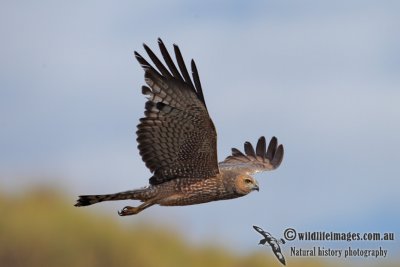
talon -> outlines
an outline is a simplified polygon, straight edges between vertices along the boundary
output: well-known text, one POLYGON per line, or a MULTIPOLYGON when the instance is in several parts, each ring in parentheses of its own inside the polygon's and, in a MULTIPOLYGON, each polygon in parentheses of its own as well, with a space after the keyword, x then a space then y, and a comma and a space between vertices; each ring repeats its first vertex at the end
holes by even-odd
POLYGON ((128 207, 124 207, 121 211, 118 211, 118 213, 120 216, 124 216, 128 214, 126 214, 128 210, 128 207))
POLYGON ((121 216, 133 215, 138 213, 139 211, 138 209, 134 207, 127 206, 125 207, 120 211, 118 211, 118 214, 121 216))

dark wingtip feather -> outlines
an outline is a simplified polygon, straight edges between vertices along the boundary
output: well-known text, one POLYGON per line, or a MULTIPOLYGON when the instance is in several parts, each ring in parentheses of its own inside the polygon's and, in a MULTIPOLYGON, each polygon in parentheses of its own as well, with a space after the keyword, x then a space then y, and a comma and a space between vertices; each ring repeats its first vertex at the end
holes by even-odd
POLYGON ((184 81, 181 75, 175 65, 166 47, 161 39, 159 38, 158 40, 159 48, 164 59, 164 60, 166 63, 173 76, 174 77, 179 80, 182 81, 184 81))
POLYGON ((186 83, 196 92, 195 88, 188 73, 183 57, 179 48, 175 43, 174 46, 174 50, 176 58, 180 72, 181 72, 186 83))
POLYGON ((266 154, 266 158, 271 161, 272 160, 276 150, 277 146, 277 142, 278 142, 276 137, 274 135, 271 139, 269 144, 268 147, 266 154))
POLYGON ((271 159, 271 164, 276 168, 278 168, 280 165, 283 159, 284 153, 284 149, 283 145, 279 145, 277 148, 272 160, 271 159))
POLYGON ((253 228, 258 232, 264 236, 265 236, 265 231, 261 228, 257 226, 253 225, 253 228))
POLYGON ((135 50, 134 53, 136 59, 139 63, 143 69, 147 70, 152 68, 150 64, 137 52, 135 50))
POLYGON ((253 228, 257 231, 260 229, 262 229, 257 226, 253 225, 253 228))
POLYGON ((261 136, 258 141, 257 143, 256 150, 256 155, 262 158, 263 159, 264 159, 266 151, 266 141, 264 136, 261 136))
POLYGON ((204 98, 203 89, 201 88, 201 84, 198 70, 197 69, 196 64, 193 59, 192 60, 190 63, 190 64, 192 68, 192 74, 193 80, 197 95, 201 101, 205 106, 206 102, 204 98))
POLYGON ((150 48, 145 44, 143 44, 145 50, 159 71, 166 77, 171 77, 171 75, 167 69, 164 65, 158 58, 150 48))
POLYGON ((139 58, 142 59, 143 57, 136 51, 134 51, 134 55, 136 59, 137 59, 140 63, 139 58))
POLYGON ((257 157, 256 156, 256 155, 253 147, 250 142, 245 142, 244 145, 244 149, 247 156, 257 157))
POLYGON ((201 84, 197 68, 194 60, 192 59, 191 61, 192 75, 195 86, 196 92, 199 98, 203 103, 206 106, 204 95, 203 93, 201 84))

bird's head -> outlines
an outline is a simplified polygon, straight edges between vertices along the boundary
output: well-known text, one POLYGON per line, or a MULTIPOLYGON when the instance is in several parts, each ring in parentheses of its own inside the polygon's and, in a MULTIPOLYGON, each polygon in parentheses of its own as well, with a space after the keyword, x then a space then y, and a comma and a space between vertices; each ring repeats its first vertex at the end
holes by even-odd
POLYGON ((252 177, 248 175, 238 175, 235 182, 236 190, 239 193, 245 195, 255 190, 259 191, 259 186, 257 181, 252 177))
POLYGON ((261 239, 258 244, 259 245, 265 245, 265 244, 267 241, 265 238, 263 239, 261 239))

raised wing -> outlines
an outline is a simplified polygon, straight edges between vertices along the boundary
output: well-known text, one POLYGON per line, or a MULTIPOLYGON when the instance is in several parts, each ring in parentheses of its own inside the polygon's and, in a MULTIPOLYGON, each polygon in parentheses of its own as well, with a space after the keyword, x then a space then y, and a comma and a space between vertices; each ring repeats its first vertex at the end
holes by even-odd
POLYGON ((195 62, 191 60, 193 83, 189 75, 182 56, 178 46, 174 45, 175 54, 179 69, 178 70, 161 39, 157 39, 160 50, 168 69, 162 63, 148 46, 144 44, 144 48, 157 69, 150 65, 139 53, 135 52, 135 56, 145 71, 145 81, 148 86, 142 86, 142 93, 147 96, 148 100, 145 105, 145 117, 140 119, 137 135, 138 148, 144 162, 153 174, 150 180, 150 184, 159 184, 175 178, 202 178, 211 177, 219 173, 216 149, 216 130, 207 110, 195 62))
POLYGON ((283 145, 278 145, 277 137, 272 137, 268 146, 268 149, 266 149, 266 141, 264 136, 259 138, 255 151, 253 147, 250 142, 245 142, 244 147, 245 154, 235 148, 232 148, 232 155, 228 156, 224 161, 219 163, 219 167, 222 169, 238 170, 248 174, 251 174, 264 171, 273 170, 279 167, 283 159, 284 154, 284 150, 283 145))

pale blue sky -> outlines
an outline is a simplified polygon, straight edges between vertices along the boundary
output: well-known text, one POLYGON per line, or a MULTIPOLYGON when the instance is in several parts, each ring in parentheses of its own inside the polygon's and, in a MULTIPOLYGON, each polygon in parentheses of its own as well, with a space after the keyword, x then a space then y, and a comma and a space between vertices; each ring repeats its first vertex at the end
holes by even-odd
MULTIPOLYGON (((183 208, 152 208, 135 217, 119 219, 124 221, 147 220, 162 220, 175 227, 180 226, 189 240, 230 240, 230 246, 253 249, 257 238, 250 225, 257 224, 277 234, 289 226, 305 230, 394 231, 400 234, 399 206, 400 172, 398 167, 400 146, 400 34, 399 1, 271 1, 203 1, 197 4, 181 1, 58 1, 24 2, 11 1, 0 5, 0 185, 10 190, 24 190, 38 183, 48 183, 67 190, 73 203, 77 194, 115 192, 146 185, 150 175, 138 155, 135 138, 136 125, 143 112, 145 99, 140 92, 144 73, 133 57, 134 49, 143 54, 142 42, 157 50, 157 37, 161 37, 170 49, 173 42, 179 45, 187 62, 194 57, 198 66, 208 108, 217 128, 219 138, 218 148, 220 160, 227 156, 233 146, 240 148, 245 140, 255 142, 261 134, 269 138, 274 135, 285 145, 286 155, 278 171, 256 175, 262 189, 242 199, 183 208)), ((92 210, 114 214, 127 202, 94 205, 92 210)))

